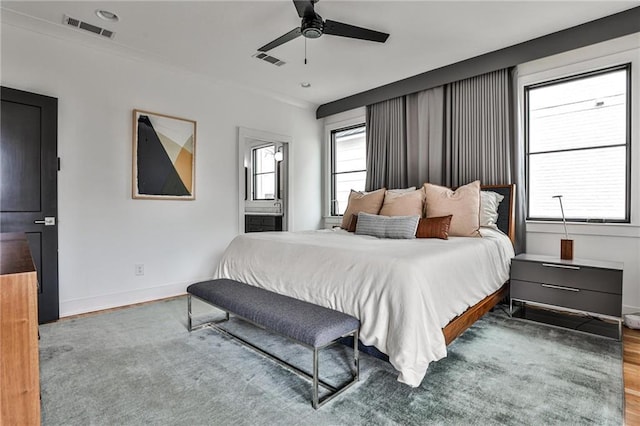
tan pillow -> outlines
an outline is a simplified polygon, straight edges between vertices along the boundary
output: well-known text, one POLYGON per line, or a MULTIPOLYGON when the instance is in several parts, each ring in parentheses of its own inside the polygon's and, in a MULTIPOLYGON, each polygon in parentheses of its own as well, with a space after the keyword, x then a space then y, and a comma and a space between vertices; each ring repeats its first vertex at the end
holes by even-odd
POLYGON ((424 191, 420 190, 415 190, 408 192, 400 192, 400 193, 387 190, 384 199, 379 215, 390 216, 422 216, 423 214, 424 191))
POLYGON ((422 218, 420 219, 416 233, 416 238, 437 238, 447 240, 451 221, 452 215, 429 218, 422 218))
POLYGON ((351 219, 351 215, 356 215, 360 212, 364 212, 377 215, 379 212, 384 199, 386 189, 383 188, 378 190, 366 193, 352 190, 349 196, 348 205, 344 213, 341 228, 348 230, 351 219))
POLYGON ((479 229, 480 203, 480 181, 475 181, 458 188, 454 191, 448 188, 427 183, 422 186, 425 193, 425 209, 427 218, 453 215, 449 231, 449 236, 480 237, 479 229))

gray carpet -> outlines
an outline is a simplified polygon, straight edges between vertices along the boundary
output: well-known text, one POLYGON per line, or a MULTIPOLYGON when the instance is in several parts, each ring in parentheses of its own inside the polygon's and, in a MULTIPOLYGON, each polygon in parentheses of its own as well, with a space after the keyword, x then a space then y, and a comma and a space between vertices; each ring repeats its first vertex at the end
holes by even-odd
MULTIPOLYGON (((208 329, 190 333, 186 330, 186 298, 179 298, 41 326, 40 346, 43 425, 235 425, 452 424, 578 424, 621 425, 623 409, 622 359, 620 342, 508 318, 500 309, 487 315, 449 346, 449 357, 431 365, 421 387, 413 389, 396 381, 396 374, 389 364, 365 355, 361 359, 361 381, 345 393, 317 411, 311 408, 309 383, 252 351, 208 329)), ((311 351, 235 320, 229 327, 308 371, 311 361, 311 351)), ((351 354, 349 348, 336 346, 321 358, 320 370, 334 382, 347 377, 346 360, 351 354)), ((197 312, 205 313, 205 305, 197 305, 197 312)))

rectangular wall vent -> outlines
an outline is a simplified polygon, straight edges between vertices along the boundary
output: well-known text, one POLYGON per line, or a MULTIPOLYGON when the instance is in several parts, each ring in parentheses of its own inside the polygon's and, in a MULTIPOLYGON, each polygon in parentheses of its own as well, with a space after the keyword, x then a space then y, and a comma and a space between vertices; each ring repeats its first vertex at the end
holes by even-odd
POLYGON ((252 56, 256 58, 267 62, 277 66, 281 66, 285 64, 286 64, 286 62, 262 52, 257 52, 256 54, 252 55, 252 56))
POLYGON ((63 18, 63 24, 64 24, 80 29, 111 39, 113 39, 116 34, 112 31, 99 27, 77 19, 64 15, 63 18))

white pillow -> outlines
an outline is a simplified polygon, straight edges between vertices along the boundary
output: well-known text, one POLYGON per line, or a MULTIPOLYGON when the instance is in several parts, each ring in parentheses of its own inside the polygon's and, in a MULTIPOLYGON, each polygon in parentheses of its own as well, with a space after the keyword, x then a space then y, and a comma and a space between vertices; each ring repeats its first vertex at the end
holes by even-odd
POLYGON ((387 192, 392 193, 398 194, 410 192, 417 190, 415 186, 412 187, 399 189, 393 189, 387 190, 387 192))
POLYGON ((481 201, 480 212, 480 226, 494 228, 492 229, 497 229, 498 209, 500 203, 504 198, 504 196, 492 191, 481 191, 480 196, 481 201))

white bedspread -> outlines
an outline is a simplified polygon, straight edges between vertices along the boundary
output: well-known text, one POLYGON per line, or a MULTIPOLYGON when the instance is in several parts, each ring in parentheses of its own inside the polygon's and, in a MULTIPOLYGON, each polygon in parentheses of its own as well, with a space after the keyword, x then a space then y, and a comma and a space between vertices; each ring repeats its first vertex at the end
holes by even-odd
POLYGON ((452 319, 496 290, 509 278, 509 265, 514 253, 510 240, 501 232, 483 227, 483 238, 452 237, 448 240, 430 239, 397 240, 358 235, 341 230, 251 233, 237 236, 227 248, 215 273, 215 278, 229 278, 350 314, 361 320, 360 340, 367 345, 373 345, 388 356, 391 363, 399 372, 399 381, 414 387, 420 385, 430 362, 446 357, 446 346, 441 329, 452 319))

